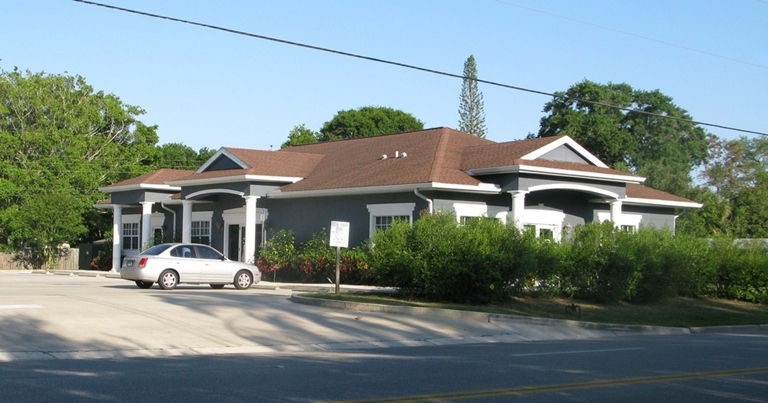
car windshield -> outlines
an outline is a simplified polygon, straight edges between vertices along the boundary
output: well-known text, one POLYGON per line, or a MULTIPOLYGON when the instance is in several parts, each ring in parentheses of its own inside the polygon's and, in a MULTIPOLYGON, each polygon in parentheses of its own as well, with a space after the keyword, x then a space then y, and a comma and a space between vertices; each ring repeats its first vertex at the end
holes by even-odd
POLYGON ((152 247, 141 253, 143 255, 154 255, 152 256, 158 255, 166 250, 173 245, 169 244, 161 244, 152 247))

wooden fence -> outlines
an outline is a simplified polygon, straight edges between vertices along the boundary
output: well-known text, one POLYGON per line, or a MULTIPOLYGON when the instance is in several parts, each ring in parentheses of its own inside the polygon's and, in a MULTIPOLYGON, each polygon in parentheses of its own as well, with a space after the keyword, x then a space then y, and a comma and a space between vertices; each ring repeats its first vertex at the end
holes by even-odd
MULTIPOLYGON (((60 270, 79 270, 79 250, 76 248, 71 248, 69 255, 60 259, 56 265, 54 265, 53 269, 60 270)), ((0 270, 27 270, 20 262, 13 260, 13 254, 7 253, 0 253, 0 270)))

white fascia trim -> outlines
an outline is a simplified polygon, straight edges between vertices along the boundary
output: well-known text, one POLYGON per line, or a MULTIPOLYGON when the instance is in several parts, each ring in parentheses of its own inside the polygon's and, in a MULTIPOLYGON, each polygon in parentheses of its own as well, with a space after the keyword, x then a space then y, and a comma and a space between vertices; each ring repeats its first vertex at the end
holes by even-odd
POLYGON ((245 195, 243 192, 227 189, 208 189, 195 192, 190 194, 185 197, 187 199, 191 199, 195 197, 210 194, 219 194, 223 193, 236 195, 241 197, 245 195))
POLYGON ((533 192, 547 190, 573 190, 582 192, 595 194, 607 197, 607 198, 618 199, 619 194, 602 189, 596 187, 578 184, 562 183, 564 184, 551 184, 532 186, 528 188, 528 192, 533 192))
POLYGON ((563 136, 563 137, 525 155, 520 158, 524 160, 534 160, 551 151, 563 145, 568 145, 583 157, 593 164, 603 168, 608 168, 608 166, 599 159, 568 136, 563 136))
POLYGON ((432 182, 433 183, 413 184, 382 186, 375 186, 352 188, 329 189, 283 192, 279 190, 268 193, 266 197, 273 198, 288 198, 311 197, 338 196, 391 193, 410 192, 417 188, 419 191, 430 190, 449 190, 483 194, 500 194, 500 188, 493 184, 482 183, 476 186, 466 185, 446 184, 442 183, 432 182))
POLYGON ((234 162, 243 169, 249 169, 250 166, 235 156, 230 152, 224 148, 221 148, 201 166, 194 173, 200 173, 205 172, 208 167, 217 159, 221 156, 225 156, 234 162))
POLYGON ((267 175, 250 175, 246 174, 243 175, 198 179, 194 179, 179 181, 169 182, 169 184, 173 184, 179 186, 189 186, 204 185, 221 184, 239 182, 257 181, 266 182, 289 183, 294 183, 304 179, 300 177, 266 176, 267 175))
POLYGON ((489 168, 470 170, 466 172, 471 175, 503 174, 512 173, 525 173, 542 174, 554 176, 559 176, 571 178, 594 179, 625 183, 632 183, 639 184, 645 181, 645 177, 634 176, 630 175, 619 175, 598 173, 561 169, 531 166, 521 165, 512 166, 489 168))
POLYGON ((177 192, 182 189, 179 187, 173 186, 166 184, 131 184, 133 185, 111 186, 103 187, 97 189, 101 192, 106 193, 111 193, 127 191, 138 190, 151 190, 170 191, 177 192))
POLYGON ((622 204, 638 205, 657 206, 667 207, 688 208, 699 208, 703 207, 703 204, 692 202, 687 202, 671 201, 655 199, 627 198, 621 199, 622 204))

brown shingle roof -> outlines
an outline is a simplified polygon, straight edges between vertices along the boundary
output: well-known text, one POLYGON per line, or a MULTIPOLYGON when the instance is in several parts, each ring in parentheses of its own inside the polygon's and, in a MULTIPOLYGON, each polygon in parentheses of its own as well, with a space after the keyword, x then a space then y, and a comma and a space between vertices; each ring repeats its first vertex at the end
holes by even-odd
POLYGON ((233 148, 224 148, 230 153, 251 167, 247 169, 237 169, 208 171, 200 173, 189 172, 189 175, 176 179, 180 181, 248 175, 291 177, 306 177, 310 175, 317 164, 323 159, 322 155, 298 153, 284 153, 277 151, 270 151, 233 148))
POLYGON ((627 184, 626 189, 626 193, 627 197, 634 198, 643 199, 660 200, 678 202, 695 203, 694 201, 672 194, 641 185, 637 184, 627 184))
MULTIPOLYGON (((291 147, 277 151, 270 151, 230 148, 224 149, 249 166, 249 168, 199 172, 181 170, 163 169, 111 185, 109 187, 144 184, 164 184, 169 182, 211 178, 235 177, 250 175, 304 178, 298 182, 280 187, 282 192, 436 183, 476 186, 482 182, 465 172, 469 170, 519 166, 533 166, 612 175, 633 176, 629 173, 588 164, 538 159, 523 161, 522 157, 561 138, 549 137, 498 143, 454 130, 442 127, 420 131, 332 142, 317 143, 291 147)), ((691 202, 687 199, 630 182, 627 186, 627 197, 639 199, 691 202)))
POLYGON ((189 170, 169 169, 161 169, 136 177, 132 178, 104 187, 106 189, 113 187, 117 187, 143 184, 164 185, 168 182, 173 181, 190 174, 194 171, 189 170))
POLYGON ((400 185, 436 182, 470 185, 476 185, 481 182, 460 170, 463 149, 477 145, 492 144, 494 142, 446 128, 436 128, 417 132, 387 135, 342 141, 310 144, 283 149, 279 153, 291 154, 295 153, 324 155, 323 159, 304 180, 284 187, 280 190, 287 192, 290 191, 400 185), (396 159, 396 153, 402 157, 396 159), (387 158, 381 159, 384 154, 387 158))

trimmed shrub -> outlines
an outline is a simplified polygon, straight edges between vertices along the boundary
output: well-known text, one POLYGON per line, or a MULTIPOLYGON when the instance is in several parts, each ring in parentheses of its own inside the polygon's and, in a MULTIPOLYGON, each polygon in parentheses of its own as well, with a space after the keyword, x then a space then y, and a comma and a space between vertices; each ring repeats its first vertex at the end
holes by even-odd
POLYGON ((732 239, 715 239, 712 243, 711 249, 715 255, 714 259, 716 268, 715 276, 716 280, 715 288, 717 298, 738 299, 758 303, 768 303, 768 253, 758 245, 736 245, 732 239))

